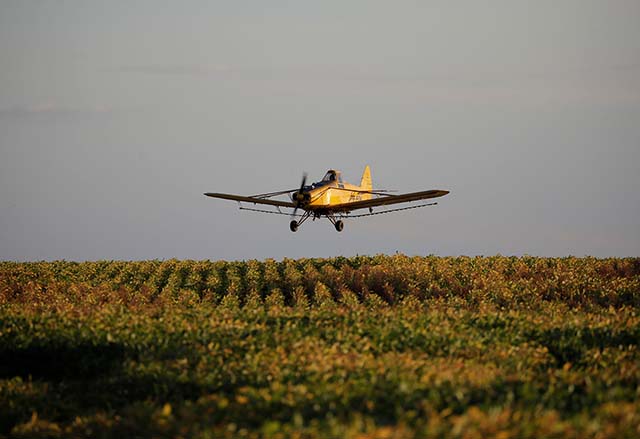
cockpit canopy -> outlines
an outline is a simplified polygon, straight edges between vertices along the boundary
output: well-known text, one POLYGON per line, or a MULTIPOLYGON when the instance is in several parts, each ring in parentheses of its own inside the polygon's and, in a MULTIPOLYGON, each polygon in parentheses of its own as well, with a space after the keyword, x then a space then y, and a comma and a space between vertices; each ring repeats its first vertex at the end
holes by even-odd
POLYGON ((322 182, 328 182, 337 181, 341 183, 342 179, 340 171, 332 170, 328 170, 324 177, 323 176, 322 182))
POLYGON ((343 181, 342 179, 341 172, 336 170, 328 170, 327 172, 321 181, 312 184, 311 187, 313 189, 327 185, 337 181, 339 185, 343 185, 343 181))

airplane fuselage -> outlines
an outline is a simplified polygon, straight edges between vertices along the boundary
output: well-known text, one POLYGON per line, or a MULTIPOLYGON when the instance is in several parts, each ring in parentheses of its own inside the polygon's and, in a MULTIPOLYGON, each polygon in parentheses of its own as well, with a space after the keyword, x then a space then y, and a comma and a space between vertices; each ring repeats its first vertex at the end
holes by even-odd
POLYGON ((368 168, 364 173, 368 176, 362 180, 364 184, 359 186, 350 184, 343 181, 339 171, 329 170, 324 179, 311 185, 303 187, 301 191, 293 192, 290 196, 293 202, 298 203, 299 207, 308 210, 321 210, 336 205, 371 199, 371 186, 365 183, 371 180, 368 168))

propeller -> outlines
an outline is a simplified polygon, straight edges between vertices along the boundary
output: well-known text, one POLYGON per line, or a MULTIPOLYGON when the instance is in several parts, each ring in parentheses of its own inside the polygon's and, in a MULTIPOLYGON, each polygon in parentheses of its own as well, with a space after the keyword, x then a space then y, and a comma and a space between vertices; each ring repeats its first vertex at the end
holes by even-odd
POLYGON ((295 207, 293 212, 292 214, 292 218, 296 216, 298 208, 299 208, 304 200, 304 195, 303 190, 305 186, 307 177, 307 172, 303 173, 301 184, 299 190, 294 194, 293 198, 295 203, 295 207))

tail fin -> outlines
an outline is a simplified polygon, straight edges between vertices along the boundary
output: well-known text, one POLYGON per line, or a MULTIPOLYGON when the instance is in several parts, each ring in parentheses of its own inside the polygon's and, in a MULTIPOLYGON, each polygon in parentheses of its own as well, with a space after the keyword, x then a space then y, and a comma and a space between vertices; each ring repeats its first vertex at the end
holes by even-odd
MULTIPOLYGON (((371 173, 369 165, 366 165, 366 166, 362 175, 360 186, 361 190, 370 191, 372 190, 372 186, 371 173)), ((372 194, 363 194, 362 199, 365 200, 370 199, 372 198, 372 194)))

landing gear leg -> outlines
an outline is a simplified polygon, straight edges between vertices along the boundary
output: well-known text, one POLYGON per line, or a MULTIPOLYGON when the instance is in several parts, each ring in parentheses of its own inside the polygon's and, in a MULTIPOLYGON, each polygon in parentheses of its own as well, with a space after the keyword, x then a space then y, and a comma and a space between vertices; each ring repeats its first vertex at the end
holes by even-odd
POLYGON ((312 212, 308 211, 309 212, 306 212, 302 215, 301 216, 299 221, 293 220, 290 223, 289 227, 292 232, 296 232, 301 225, 311 216, 312 212))

